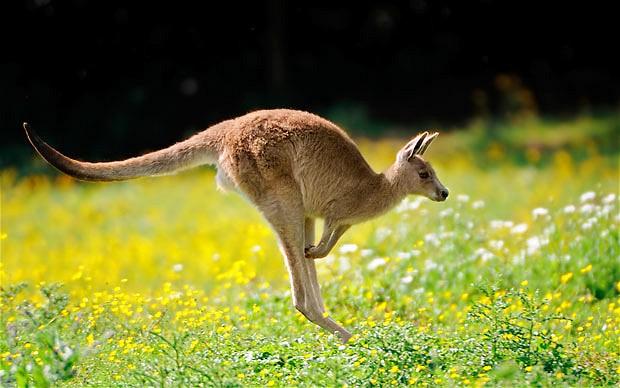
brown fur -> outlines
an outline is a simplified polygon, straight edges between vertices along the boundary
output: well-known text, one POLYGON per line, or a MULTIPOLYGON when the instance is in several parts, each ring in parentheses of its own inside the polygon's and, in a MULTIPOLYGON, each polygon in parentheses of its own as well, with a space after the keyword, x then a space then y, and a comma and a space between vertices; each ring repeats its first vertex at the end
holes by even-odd
POLYGON ((59 170, 79 179, 102 181, 120 180, 170 173, 202 164, 215 164, 218 169, 216 178, 219 188, 235 190, 245 195, 263 214, 278 236, 290 275, 294 306, 310 320, 347 341, 351 334, 325 314, 313 259, 326 256, 343 233, 352 225, 377 216, 387 211, 409 194, 424 195, 435 201, 444 201, 448 194, 430 165, 421 156, 437 135, 424 132, 412 140, 399 152, 395 163, 383 173, 375 173, 364 159, 354 142, 336 125, 320 117, 306 112, 280 109, 256 111, 215 125, 184 141, 162 150, 122 161, 99 163, 80 162, 66 157, 45 143, 24 123, 29 140, 42 157, 59 170), (321 240, 314 246, 314 223, 316 218, 324 218, 324 228, 321 240))

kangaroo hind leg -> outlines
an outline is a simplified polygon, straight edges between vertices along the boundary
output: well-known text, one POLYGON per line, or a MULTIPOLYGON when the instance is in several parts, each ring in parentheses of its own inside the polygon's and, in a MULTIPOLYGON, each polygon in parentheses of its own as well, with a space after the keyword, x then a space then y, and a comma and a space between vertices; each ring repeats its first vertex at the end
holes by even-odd
POLYGON ((305 240, 311 238, 309 231, 309 221, 305 220, 300 194, 292 190, 278 193, 259 204, 260 209, 277 234, 281 249, 284 255, 290 279, 293 303, 296 309, 302 313, 307 319, 331 333, 336 333, 345 343, 352 335, 332 319, 326 316, 315 267, 314 260, 307 260, 304 256, 304 250, 305 240), (307 229, 309 236, 305 237, 307 229))

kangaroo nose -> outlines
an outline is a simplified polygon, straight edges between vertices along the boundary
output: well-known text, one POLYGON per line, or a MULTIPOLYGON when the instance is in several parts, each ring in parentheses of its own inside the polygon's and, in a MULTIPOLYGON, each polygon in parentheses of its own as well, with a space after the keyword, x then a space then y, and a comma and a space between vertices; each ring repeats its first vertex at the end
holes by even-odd
POLYGON ((449 193, 447 189, 442 189, 444 190, 441 190, 440 194, 443 200, 444 198, 444 200, 448 197, 449 193))

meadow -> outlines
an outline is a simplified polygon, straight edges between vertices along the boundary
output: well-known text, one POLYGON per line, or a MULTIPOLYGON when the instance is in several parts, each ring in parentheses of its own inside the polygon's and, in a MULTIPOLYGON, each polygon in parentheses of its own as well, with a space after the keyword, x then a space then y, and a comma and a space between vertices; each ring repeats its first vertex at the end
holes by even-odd
MULTIPOLYGON (((514 123, 475 122, 460 131, 443 132, 426 154, 451 194, 445 204, 411 196, 384 217, 351 228, 328 257, 317 262, 327 313, 355 334, 346 346, 308 321, 293 308, 284 263, 270 229, 257 211, 236 194, 223 194, 216 190, 213 170, 207 167, 172 176, 106 184, 80 183, 41 167, 29 175, 8 168, 1 173, 1 249, 0 386, 21 386, 298 386, 611 385, 620 385, 620 264, 619 151, 620 119, 617 115, 583 116, 568 120, 529 119, 514 123)), ((363 153, 377 171, 386 168, 405 139, 357 139, 363 153)))

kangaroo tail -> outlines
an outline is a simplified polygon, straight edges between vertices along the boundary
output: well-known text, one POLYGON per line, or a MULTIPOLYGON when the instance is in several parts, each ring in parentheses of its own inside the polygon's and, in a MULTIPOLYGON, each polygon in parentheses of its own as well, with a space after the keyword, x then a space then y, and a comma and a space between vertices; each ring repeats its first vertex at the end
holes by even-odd
POLYGON ((60 171, 80 180, 91 181, 116 181, 148 176, 164 175, 205 164, 214 164, 217 160, 216 139, 209 135, 209 130, 203 131, 184 141, 175 144, 167 148, 124 160, 120 161, 94 163, 75 160, 62 154, 43 141, 30 127, 28 123, 24 123, 23 127, 30 142, 38 153, 50 164, 60 171))

